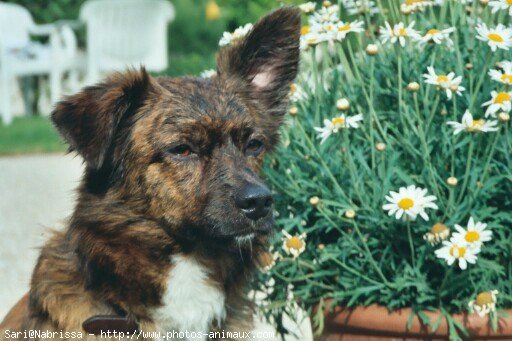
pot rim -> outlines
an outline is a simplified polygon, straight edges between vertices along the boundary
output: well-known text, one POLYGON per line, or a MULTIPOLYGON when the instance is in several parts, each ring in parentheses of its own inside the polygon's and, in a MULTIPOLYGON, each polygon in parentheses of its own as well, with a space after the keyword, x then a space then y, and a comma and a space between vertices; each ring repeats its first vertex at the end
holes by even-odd
MULTIPOLYGON (((407 336, 412 337, 420 337, 431 336, 447 338, 449 334, 449 329, 447 321, 442 316, 441 312, 424 311, 425 315, 429 317, 431 321, 435 322, 440 316, 442 319, 435 332, 421 321, 417 315, 414 316, 410 329, 407 329, 407 324, 409 317, 412 312, 412 308, 404 308, 392 311, 385 307, 380 305, 359 306, 354 308, 349 308, 337 305, 332 310, 332 300, 325 300, 325 308, 323 312, 325 317, 325 331, 332 332, 340 332, 341 329, 348 334, 399 337, 407 336)), ((471 337, 484 337, 488 339, 512 339, 512 309, 504 311, 509 315, 505 318, 498 319, 498 329, 494 332, 491 327, 489 317, 480 318, 477 314, 463 313, 453 314, 454 319, 463 325, 467 330, 471 337)))

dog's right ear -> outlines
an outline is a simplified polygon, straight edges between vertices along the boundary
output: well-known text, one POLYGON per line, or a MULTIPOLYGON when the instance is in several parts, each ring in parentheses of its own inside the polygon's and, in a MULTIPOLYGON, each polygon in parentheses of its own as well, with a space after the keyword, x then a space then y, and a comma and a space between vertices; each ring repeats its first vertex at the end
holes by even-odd
POLYGON ((88 167, 98 170, 104 164, 107 152, 111 146, 120 122, 129 115, 133 113, 143 104, 152 82, 151 78, 143 68, 139 71, 131 71, 115 74, 102 83, 94 86, 87 87, 77 94, 70 96, 58 103, 51 116, 53 122, 72 150, 78 152, 84 159, 88 167))

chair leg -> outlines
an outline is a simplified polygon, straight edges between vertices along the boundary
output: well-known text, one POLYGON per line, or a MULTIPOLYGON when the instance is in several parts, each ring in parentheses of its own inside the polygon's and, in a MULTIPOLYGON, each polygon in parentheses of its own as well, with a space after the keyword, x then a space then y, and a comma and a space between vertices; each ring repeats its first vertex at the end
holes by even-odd
POLYGON ((70 93, 74 94, 75 93, 79 90, 79 82, 78 71, 76 70, 72 70, 68 72, 70 73, 69 74, 68 78, 69 82, 69 87, 70 93))
POLYGON ((11 93, 12 95, 11 86, 11 80, 6 73, 0 75, 0 112, 2 116, 3 123, 8 126, 12 122, 13 118, 11 107, 11 93))
POLYGON ((61 84, 62 80, 62 73, 57 71, 52 71, 49 76, 50 80, 50 93, 52 104, 56 103, 60 98, 62 92, 62 88, 61 84))

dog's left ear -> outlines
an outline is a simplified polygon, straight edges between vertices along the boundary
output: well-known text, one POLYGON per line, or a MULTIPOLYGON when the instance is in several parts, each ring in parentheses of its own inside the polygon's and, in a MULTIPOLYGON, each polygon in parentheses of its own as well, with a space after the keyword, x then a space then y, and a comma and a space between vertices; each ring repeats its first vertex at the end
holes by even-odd
POLYGON ((250 97, 264 104, 271 115, 282 116, 285 112, 285 99, 289 92, 289 86, 296 76, 298 71, 299 57, 299 45, 301 21, 300 10, 290 7, 285 7, 275 11, 259 20, 245 37, 222 49, 217 58, 219 76, 226 78, 235 77, 246 82, 246 89, 239 89, 239 91, 248 91, 250 97))
POLYGON ((72 150, 78 152, 84 159, 88 167, 98 170, 105 163, 109 149, 112 145, 121 121, 134 112, 142 105, 152 83, 151 78, 143 68, 139 71, 132 70, 124 73, 118 73, 111 76, 103 82, 96 85, 87 87, 77 94, 70 96, 58 103, 51 116, 53 122, 72 150))

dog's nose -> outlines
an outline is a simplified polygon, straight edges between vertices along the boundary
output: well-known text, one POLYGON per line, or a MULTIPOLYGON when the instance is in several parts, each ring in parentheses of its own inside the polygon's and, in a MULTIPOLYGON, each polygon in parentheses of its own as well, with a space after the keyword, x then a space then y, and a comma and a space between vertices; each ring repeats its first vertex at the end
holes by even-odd
POLYGON ((249 184, 242 187, 234 196, 236 206, 241 209, 248 218, 255 220, 267 216, 272 206, 272 196, 268 188, 261 185, 249 184))

